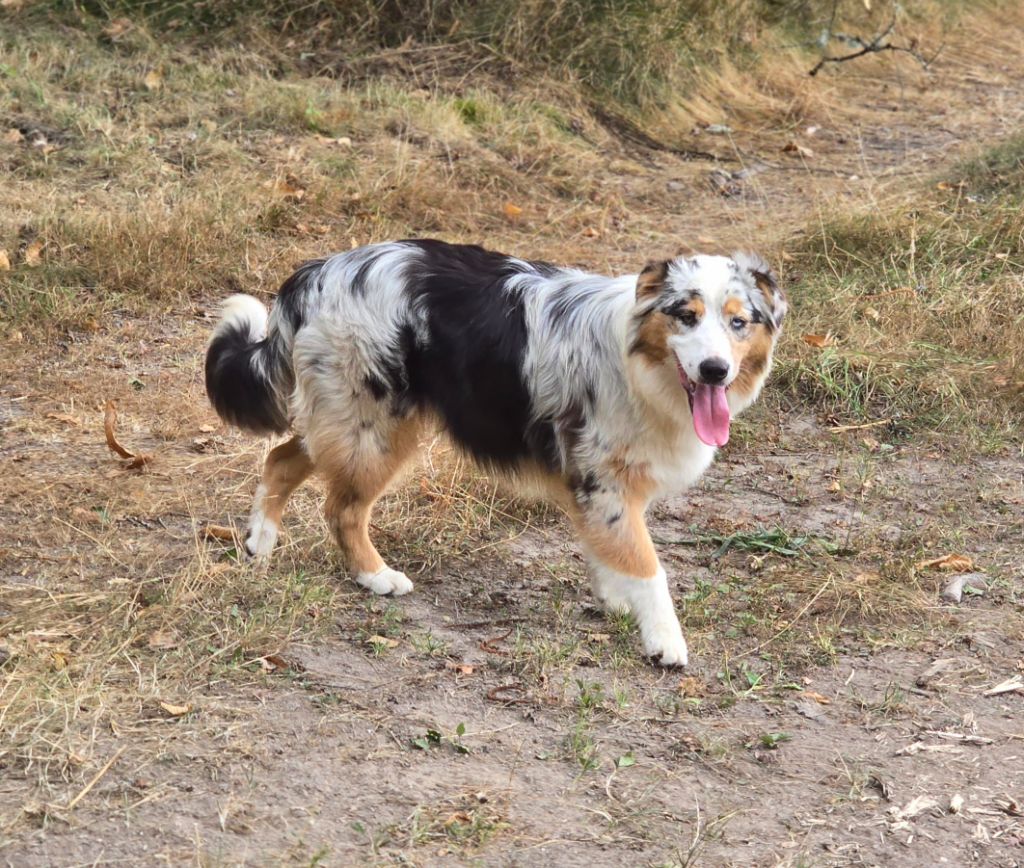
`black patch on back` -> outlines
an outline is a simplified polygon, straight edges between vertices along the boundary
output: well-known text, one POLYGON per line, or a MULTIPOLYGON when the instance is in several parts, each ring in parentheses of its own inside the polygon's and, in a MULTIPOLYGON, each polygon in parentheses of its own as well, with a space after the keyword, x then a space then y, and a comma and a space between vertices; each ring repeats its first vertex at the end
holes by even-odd
POLYGON ((275 303, 292 328, 292 334, 297 333, 304 324, 304 310, 306 297, 312 293, 320 291, 320 274, 327 259, 321 258, 302 263, 284 282, 278 292, 275 303))
MULTIPOLYGON (((400 403, 436 410, 454 440, 480 461, 508 468, 529 457, 555 469, 558 463, 554 427, 550 421, 531 422, 531 400, 522 372, 528 337, 521 295, 504 290, 506 279, 524 271, 521 262, 474 245, 453 245, 433 240, 413 240, 402 242, 418 249, 421 255, 410 263, 405 277, 411 303, 425 315, 428 340, 420 341, 411 325, 402 330, 399 356, 388 370, 388 380, 400 403)), ((528 269, 553 274, 552 266, 529 263, 528 269)))

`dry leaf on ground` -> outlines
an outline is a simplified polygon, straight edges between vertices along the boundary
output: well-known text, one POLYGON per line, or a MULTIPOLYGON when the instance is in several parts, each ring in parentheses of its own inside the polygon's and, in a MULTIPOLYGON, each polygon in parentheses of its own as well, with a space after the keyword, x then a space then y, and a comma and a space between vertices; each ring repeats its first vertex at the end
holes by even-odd
POLYGON ((49 419, 78 427, 82 424, 80 419, 70 414, 54 412, 50 412, 46 414, 46 418, 49 419))
POLYGON ((473 675, 477 667, 471 664, 454 662, 455 661, 447 661, 445 668, 462 675, 473 675))
POLYGON ((158 70, 151 70, 144 76, 143 83, 147 90, 154 92, 160 90, 163 86, 163 74, 158 70))
POLYGON ((203 527, 202 532, 203 538, 207 540, 213 539, 232 542, 236 542, 236 536, 233 528, 214 524, 208 524, 203 527))
POLYGON ((25 249, 23 255, 25 263, 31 267, 35 267, 42 263, 42 254, 45 244, 44 240, 38 239, 28 245, 25 249))
POLYGON ((193 707, 191 703, 182 705, 160 701, 159 705, 166 713, 174 717, 184 716, 192 711, 193 707))
POLYGON ((684 676, 679 681, 677 688, 680 694, 686 698, 693 698, 702 697, 707 694, 707 688, 703 681, 699 678, 694 676, 684 676))
POLYGON ((306 196, 306 189, 293 175, 289 174, 282 178, 277 178, 271 181, 266 182, 265 186, 277 193, 285 197, 296 201, 300 201, 306 196))
POLYGON ((833 335, 829 334, 806 334, 802 336, 802 340, 809 345, 820 349, 835 346, 835 339, 833 335))
POLYGON ((130 19, 122 17, 112 20, 108 26, 103 29, 104 34, 113 41, 117 40, 134 28, 134 24, 130 19))
POLYGON ((963 572, 972 570, 974 566, 973 562, 970 557, 960 554, 952 553, 937 558, 921 561, 915 564, 915 570, 936 569, 943 571, 954 572, 958 571, 963 572))
POLYGON ((288 669, 290 665, 288 661, 278 655, 270 654, 260 658, 260 664, 262 669, 267 672, 272 672, 278 670, 283 670, 288 669))
POLYGON ((150 649, 157 650, 167 650, 175 648, 179 643, 178 637, 174 632, 165 630, 159 630, 150 635, 147 641, 147 645, 150 649))
POLYGON ((11 268, 11 264, 9 256, 6 250, 0 249, 0 271, 9 271, 11 268))
POLYGON ((793 154, 805 158, 810 158, 814 156, 814 152, 809 148, 800 144, 795 141, 790 141, 782 148, 783 152, 793 154))
POLYGON ((512 203, 506 203, 503 207, 503 212, 508 219, 513 221, 517 220, 522 216, 523 212, 522 208, 512 203))
POLYGON ((139 469, 153 460, 151 456, 133 453, 123 447, 116 439, 115 432, 117 415, 116 410, 116 405, 112 400, 108 400, 105 410, 104 423, 104 431, 108 447, 119 456, 130 462, 125 466, 129 469, 139 469))

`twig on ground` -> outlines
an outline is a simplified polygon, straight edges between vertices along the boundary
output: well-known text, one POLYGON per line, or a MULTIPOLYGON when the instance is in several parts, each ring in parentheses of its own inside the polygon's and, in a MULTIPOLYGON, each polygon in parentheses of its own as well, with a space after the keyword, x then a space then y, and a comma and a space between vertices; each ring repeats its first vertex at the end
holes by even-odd
POLYGON ((66 807, 68 811, 73 810, 76 806, 93 788, 109 770, 127 747, 121 746, 114 754, 77 795, 70 801, 66 807))

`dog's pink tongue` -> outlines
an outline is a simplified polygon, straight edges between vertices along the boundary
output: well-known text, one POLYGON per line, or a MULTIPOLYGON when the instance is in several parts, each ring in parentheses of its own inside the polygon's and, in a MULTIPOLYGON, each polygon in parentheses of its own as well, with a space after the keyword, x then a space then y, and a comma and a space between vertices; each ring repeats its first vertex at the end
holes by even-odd
POLYGON ((696 385, 693 396, 693 416, 695 432, 702 442, 711 446, 723 446, 728 442, 730 426, 730 414, 724 386, 696 385))

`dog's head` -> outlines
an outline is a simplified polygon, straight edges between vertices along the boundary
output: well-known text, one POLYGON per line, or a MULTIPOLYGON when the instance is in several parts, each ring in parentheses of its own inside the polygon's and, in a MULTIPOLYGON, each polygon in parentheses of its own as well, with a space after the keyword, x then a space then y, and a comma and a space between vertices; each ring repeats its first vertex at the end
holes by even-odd
POLYGON ((739 412, 755 400, 770 370, 772 352, 788 305, 767 262, 755 254, 737 253, 730 257, 703 255, 649 263, 638 277, 629 356, 643 367, 642 386, 656 400, 688 405, 697 436, 707 445, 723 446, 728 440, 731 415, 739 412))

